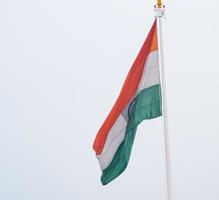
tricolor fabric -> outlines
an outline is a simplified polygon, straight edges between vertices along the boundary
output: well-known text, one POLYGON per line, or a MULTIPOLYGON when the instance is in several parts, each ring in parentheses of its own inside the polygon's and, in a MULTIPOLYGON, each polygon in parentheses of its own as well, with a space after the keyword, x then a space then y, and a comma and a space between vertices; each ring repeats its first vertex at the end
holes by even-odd
POLYGON ((103 185, 106 185, 117 177, 126 169, 130 156, 134 140, 136 133, 137 127, 143 120, 156 118, 162 115, 161 88, 160 84, 159 61, 156 19, 140 51, 127 76, 119 96, 110 113, 104 122, 99 131, 94 142, 93 147, 96 153, 102 172, 101 181, 103 185))

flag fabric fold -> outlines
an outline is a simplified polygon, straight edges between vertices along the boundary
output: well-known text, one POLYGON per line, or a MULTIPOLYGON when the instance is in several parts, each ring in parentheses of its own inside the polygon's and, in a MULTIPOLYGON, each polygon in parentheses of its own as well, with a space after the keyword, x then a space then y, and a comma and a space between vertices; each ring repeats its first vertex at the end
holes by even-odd
POLYGON ((119 96, 111 111, 98 132, 93 145, 93 149, 95 150, 102 172, 101 181, 104 186, 109 183, 121 174, 126 168, 129 161, 134 140, 136 133, 137 127, 144 119, 152 119, 161 116, 162 114, 161 88, 160 83, 159 62, 158 43, 157 36, 156 19, 144 43, 126 78, 119 96))

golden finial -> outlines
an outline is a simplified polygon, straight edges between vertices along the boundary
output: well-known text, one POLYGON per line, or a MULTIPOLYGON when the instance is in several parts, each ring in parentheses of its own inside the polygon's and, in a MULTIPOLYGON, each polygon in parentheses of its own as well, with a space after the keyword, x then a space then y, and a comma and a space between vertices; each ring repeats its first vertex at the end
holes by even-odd
POLYGON ((157 0, 157 6, 158 8, 162 8, 163 2, 162 4, 162 0, 157 0))
POLYGON ((154 6, 155 16, 158 17, 165 17, 165 5, 164 5, 162 0, 157 0, 157 4, 155 5, 154 6))

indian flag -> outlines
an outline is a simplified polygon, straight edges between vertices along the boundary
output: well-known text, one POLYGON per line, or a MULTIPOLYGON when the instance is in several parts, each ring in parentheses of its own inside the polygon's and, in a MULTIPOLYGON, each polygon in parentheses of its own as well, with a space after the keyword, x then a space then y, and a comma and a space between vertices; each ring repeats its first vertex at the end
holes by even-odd
POLYGON ((137 127, 143 120, 156 118, 162 115, 160 76, 159 69, 159 60, 156 19, 139 53, 128 74, 118 98, 111 111, 101 127, 97 135, 92 148, 95 150, 102 172, 101 181, 104 186, 120 175, 126 168, 128 164, 134 140, 136 133, 137 127))

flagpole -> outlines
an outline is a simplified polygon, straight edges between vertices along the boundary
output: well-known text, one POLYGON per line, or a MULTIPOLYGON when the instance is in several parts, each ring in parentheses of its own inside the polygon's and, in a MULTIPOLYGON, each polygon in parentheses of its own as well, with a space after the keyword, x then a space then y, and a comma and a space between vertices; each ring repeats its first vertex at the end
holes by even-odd
POLYGON ((162 20, 165 15, 165 7, 162 2, 162 0, 157 0, 157 4, 155 6, 155 16, 157 20, 157 29, 158 41, 159 61, 160 70, 161 78, 161 84, 162 98, 163 118, 162 116, 163 122, 164 140, 165 160, 165 170, 166 182, 166 186, 167 200, 173 200, 172 197, 171 171, 170 160, 170 144, 169 137, 168 120, 167 109, 166 90, 166 85, 165 72, 164 59, 163 50, 162 31, 162 20))

